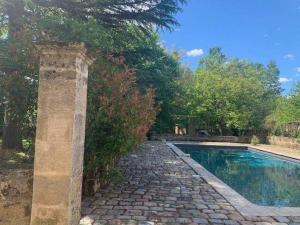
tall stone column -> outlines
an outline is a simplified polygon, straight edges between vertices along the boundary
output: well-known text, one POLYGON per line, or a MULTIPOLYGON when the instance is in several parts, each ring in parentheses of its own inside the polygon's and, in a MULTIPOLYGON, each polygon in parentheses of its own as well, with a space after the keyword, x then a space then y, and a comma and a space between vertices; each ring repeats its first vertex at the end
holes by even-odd
POLYGON ((31 219, 31 225, 75 225, 79 224, 80 217, 83 161, 83 154, 85 130, 88 68, 89 61, 87 58, 84 44, 52 44, 38 46, 40 53, 40 74, 38 98, 38 108, 34 171, 33 197, 31 219))

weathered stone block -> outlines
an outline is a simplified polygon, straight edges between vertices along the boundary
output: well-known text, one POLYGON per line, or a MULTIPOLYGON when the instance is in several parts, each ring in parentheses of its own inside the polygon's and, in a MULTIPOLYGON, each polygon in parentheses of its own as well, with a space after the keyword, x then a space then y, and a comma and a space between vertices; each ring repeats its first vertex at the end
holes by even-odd
POLYGON ((43 45, 38 47, 40 52, 40 70, 37 127, 34 175, 33 199, 31 219, 31 225, 74 225, 79 224, 81 204, 81 193, 83 162, 83 152, 85 132, 86 103, 87 89, 88 66, 89 62, 86 56, 86 51, 83 44, 56 44, 52 45, 43 45))

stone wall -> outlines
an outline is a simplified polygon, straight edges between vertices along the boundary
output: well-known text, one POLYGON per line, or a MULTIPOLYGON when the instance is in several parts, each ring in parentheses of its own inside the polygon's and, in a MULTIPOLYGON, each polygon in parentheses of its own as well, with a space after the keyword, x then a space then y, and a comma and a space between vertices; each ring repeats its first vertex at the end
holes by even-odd
POLYGON ((286 137, 276 136, 268 136, 268 138, 267 139, 269 144, 281 146, 290 148, 299 149, 300 149, 300 141, 298 139, 286 137))
POLYGON ((168 141, 189 141, 208 142, 220 142, 239 143, 250 143, 250 137, 246 137, 228 136, 191 136, 185 135, 187 136, 166 135, 154 135, 150 138, 153 140, 160 140, 164 139, 168 141))
POLYGON ((32 177, 33 171, 30 169, 1 169, 0 172, 0 224, 7 225, 30 225, 30 219, 32 196, 32 177))

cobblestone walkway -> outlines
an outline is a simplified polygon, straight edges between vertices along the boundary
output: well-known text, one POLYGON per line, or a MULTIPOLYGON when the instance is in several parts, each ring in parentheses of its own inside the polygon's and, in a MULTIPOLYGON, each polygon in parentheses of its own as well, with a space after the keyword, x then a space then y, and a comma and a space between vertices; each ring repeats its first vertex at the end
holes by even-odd
POLYGON ((279 217, 275 218, 267 217, 244 217, 240 214, 219 194, 170 150, 167 146, 162 143, 156 142, 149 142, 138 150, 121 159, 119 165, 126 176, 122 184, 112 186, 93 197, 84 200, 82 205, 83 217, 81 221, 81 225, 104 225, 109 224, 151 225, 160 225, 164 224, 177 225, 190 224, 188 225, 204 224, 251 225, 249 224, 262 225, 283 225, 287 224, 296 225, 300 225, 300 217, 279 217))

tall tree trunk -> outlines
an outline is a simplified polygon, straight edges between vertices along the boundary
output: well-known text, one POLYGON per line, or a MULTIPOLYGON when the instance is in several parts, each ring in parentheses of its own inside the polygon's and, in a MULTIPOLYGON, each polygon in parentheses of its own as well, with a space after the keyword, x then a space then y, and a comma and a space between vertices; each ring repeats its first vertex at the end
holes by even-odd
POLYGON ((6 10, 8 18, 8 38, 11 39, 17 39, 24 30, 24 21, 25 7, 24 0, 6 0, 5 6, 6 4, 6 10))
POLYGON ((22 142, 19 126, 14 122, 10 121, 5 123, 4 122, 3 132, 3 136, 2 149, 22 149, 22 142))
MULTIPOLYGON (((17 53, 15 49, 15 45, 22 37, 22 33, 24 30, 24 24, 23 20, 24 12, 24 0, 5 0, 6 13, 8 17, 8 38, 10 47, 9 50, 10 57, 12 58, 16 65, 6 72, 8 77, 11 74, 20 74, 20 71, 18 71, 17 60, 17 53)), ((22 149, 22 142, 20 128, 20 121, 14 118, 21 118, 19 117, 13 117, 11 113, 7 113, 9 107, 10 111, 14 111, 13 106, 11 109, 10 104, 13 101, 8 97, 12 95, 8 93, 6 96, 7 100, 6 111, 4 116, 3 139, 2 144, 2 148, 17 149, 22 149)), ((14 106, 17 104, 13 104, 14 106)))

